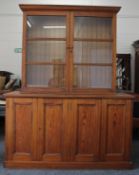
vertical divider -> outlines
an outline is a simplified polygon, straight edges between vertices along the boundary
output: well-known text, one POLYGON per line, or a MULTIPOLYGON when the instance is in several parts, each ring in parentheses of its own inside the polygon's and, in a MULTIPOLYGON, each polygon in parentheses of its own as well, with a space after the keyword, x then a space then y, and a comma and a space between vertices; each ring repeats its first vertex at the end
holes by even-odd
POLYGON ((37 160, 38 158, 37 152, 38 148, 37 140, 38 136, 38 110, 37 99, 36 98, 32 98, 32 102, 33 104, 32 109, 33 107, 32 122, 32 131, 33 129, 32 134, 33 134, 32 137, 32 149, 31 147, 32 151, 33 160, 37 160))
POLYGON ((74 55, 73 57, 74 53, 74 49, 73 51, 74 47, 74 42, 73 44, 74 36, 74 12, 69 12, 69 16, 70 14, 69 19, 69 50, 68 48, 69 52, 69 65, 68 63, 70 71, 69 72, 69 90, 70 94, 72 92, 73 80, 73 65, 74 59, 73 61, 74 57, 73 59, 74 55))
POLYGON ((15 150, 14 149, 14 144, 15 140, 14 133, 14 126, 15 128, 14 121, 14 110, 12 110, 14 107, 13 103, 13 99, 9 98, 7 99, 6 100, 6 114, 5 123, 6 129, 5 144, 6 148, 5 157, 6 161, 8 160, 12 160, 13 158, 13 154, 15 150))
POLYGON ((116 89, 116 15, 113 15, 112 22, 112 35, 113 39, 112 48, 112 71, 113 69, 112 76, 112 90, 115 91, 116 89))
POLYGON ((76 143, 76 118, 77 104, 76 100, 72 100, 66 99, 65 101, 64 99, 64 103, 63 120, 63 136, 62 153, 62 160, 65 161, 74 161, 75 159, 76 143))
POLYGON ((67 14, 66 18, 67 16, 66 21, 66 65, 65 69, 66 69, 65 73, 65 77, 66 81, 65 79, 66 83, 66 91, 68 94, 69 90, 69 88, 70 84, 69 86, 70 81, 69 80, 70 70, 69 59, 70 55, 69 54, 70 40, 70 26, 69 28, 70 22, 69 24, 70 19, 70 15, 68 12, 67 14))
POLYGON ((27 26, 26 21, 27 23, 27 16, 25 12, 23 15, 23 35, 22 48, 23 48, 22 51, 22 88, 25 88, 27 86, 26 81, 26 70, 27 72, 26 63, 26 51, 27 39, 27 35, 26 37, 27 33, 27 26))

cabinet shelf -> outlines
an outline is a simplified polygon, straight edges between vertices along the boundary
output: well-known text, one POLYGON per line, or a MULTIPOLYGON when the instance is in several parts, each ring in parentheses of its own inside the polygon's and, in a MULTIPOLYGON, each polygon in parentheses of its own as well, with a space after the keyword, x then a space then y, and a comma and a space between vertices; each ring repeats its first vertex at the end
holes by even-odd
POLYGON ((41 37, 34 37, 32 38, 27 38, 27 41, 66 41, 66 38, 55 38, 41 37))
POLYGON ((107 39, 95 38, 74 38, 74 41, 78 41, 87 42, 113 42, 113 39, 109 39, 105 38, 107 39))
POLYGON ((85 66, 112 66, 112 64, 100 63, 74 63, 74 65, 85 66))
POLYGON ((25 64, 30 65, 65 65, 65 63, 57 62, 28 62, 25 64))
MULTIPOLYGON (((95 38, 74 38, 74 41, 91 42, 113 42, 113 39, 106 39, 108 38, 104 39, 98 38, 99 39, 95 38)), ((38 37, 40 38, 36 37, 38 38, 27 38, 27 41, 66 41, 66 38, 50 38, 38 37)))

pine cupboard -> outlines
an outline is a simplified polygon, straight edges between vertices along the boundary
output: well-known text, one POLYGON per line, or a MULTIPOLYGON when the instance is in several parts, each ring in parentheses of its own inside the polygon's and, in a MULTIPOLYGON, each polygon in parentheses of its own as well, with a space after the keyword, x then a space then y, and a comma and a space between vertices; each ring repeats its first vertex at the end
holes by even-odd
POLYGON ((115 76, 116 70, 115 51, 116 53, 116 14, 120 8, 116 7, 78 6, 57 6, 35 5, 19 5, 23 11, 23 50, 22 73, 22 86, 21 90, 6 94, 6 148, 5 167, 12 167, 74 168, 132 168, 132 163, 130 159, 131 149, 132 109, 132 96, 115 92, 116 80, 115 76))
POLYGON ((7 167, 49 167, 86 168, 130 168, 132 164, 130 161, 131 145, 131 125, 132 121, 131 114, 131 97, 120 94, 106 95, 101 96, 99 95, 95 95, 91 97, 83 97, 85 96, 78 97, 70 96, 66 97, 64 96, 54 97, 42 94, 41 95, 35 94, 25 94, 18 92, 9 93, 7 97, 7 106, 6 129, 6 159, 5 163, 7 167))

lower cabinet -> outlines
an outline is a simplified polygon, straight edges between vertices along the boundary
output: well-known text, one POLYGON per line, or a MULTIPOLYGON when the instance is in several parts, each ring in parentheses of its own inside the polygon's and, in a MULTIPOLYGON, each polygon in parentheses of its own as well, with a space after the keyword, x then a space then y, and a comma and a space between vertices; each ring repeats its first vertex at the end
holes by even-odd
POLYGON ((109 99, 68 99, 28 98, 7 98, 6 123, 6 158, 5 165, 8 167, 30 167, 34 166, 41 167, 54 167, 100 168, 116 168, 121 167, 127 168, 131 167, 130 159, 131 143, 131 125, 132 121, 131 110, 131 100, 109 99))

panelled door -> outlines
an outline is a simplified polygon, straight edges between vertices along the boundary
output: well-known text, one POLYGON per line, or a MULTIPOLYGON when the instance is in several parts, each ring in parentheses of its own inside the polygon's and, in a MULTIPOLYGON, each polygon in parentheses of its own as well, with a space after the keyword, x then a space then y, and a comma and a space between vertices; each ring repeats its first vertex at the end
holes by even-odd
POLYGON ((76 135, 75 156, 75 160, 78 161, 90 162, 94 161, 98 161, 100 157, 100 135, 101 127, 100 129, 101 117, 101 100, 90 100, 86 99, 88 100, 77 100, 76 105, 76 135))
POLYGON ((36 160, 37 156, 37 107, 37 101, 36 99, 28 98, 9 98, 7 101, 6 110, 8 118, 6 116, 6 124, 7 128, 6 137, 7 146, 6 159, 11 160, 25 161, 36 160))
POLYGON ((38 119, 39 117, 38 124, 38 143, 42 143, 38 145, 38 159, 44 161, 61 161, 62 159, 62 155, 63 133, 63 121, 64 111, 63 100, 61 99, 39 99, 38 102, 38 119))
POLYGON ((103 108, 102 109, 103 113, 102 114, 102 130, 101 132, 103 133, 102 140, 102 156, 103 160, 108 161, 117 161, 128 160, 130 156, 129 153, 130 153, 129 149, 131 145, 131 131, 132 119, 131 106, 131 102, 127 100, 114 100, 108 99, 110 100, 101 100, 103 101, 102 104, 103 108))

